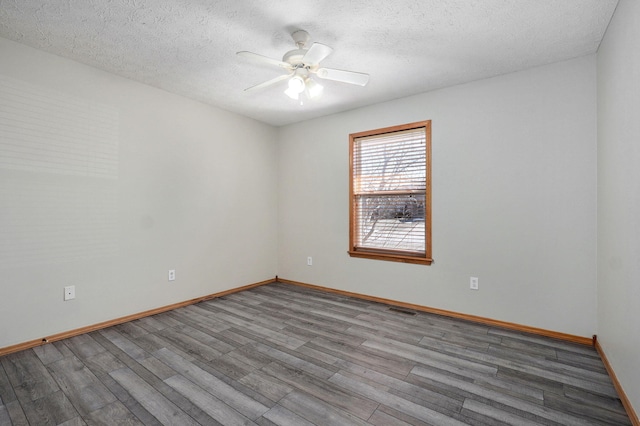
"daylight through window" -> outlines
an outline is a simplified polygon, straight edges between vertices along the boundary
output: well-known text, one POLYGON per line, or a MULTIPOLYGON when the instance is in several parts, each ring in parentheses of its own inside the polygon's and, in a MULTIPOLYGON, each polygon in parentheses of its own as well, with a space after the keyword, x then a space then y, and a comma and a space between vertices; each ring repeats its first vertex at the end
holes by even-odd
POLYGON ((431 121, 424 121, 416 123, 357 133, 350 135, 350 177, 351 181, 350 232, 350 256, 405 262, 431 264, 431 254, 431 193, 430 189, 431 121))

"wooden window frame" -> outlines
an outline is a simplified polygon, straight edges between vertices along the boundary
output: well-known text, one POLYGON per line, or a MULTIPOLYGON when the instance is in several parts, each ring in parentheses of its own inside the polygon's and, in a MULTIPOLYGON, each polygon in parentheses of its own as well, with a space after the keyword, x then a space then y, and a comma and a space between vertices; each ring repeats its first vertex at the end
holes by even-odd
POLYGON ((350 237, 348 254, 353 257, 408 263, 429 265, 433 262, 431 238, 432 233, 431 216, 431 120, 417 122, 383 128, 355 133, 349 135, 349 183, 350 227, 349 231, 350 237), (426 162, 426 179, 424 192, 425 202, 424 210, 425 236, 425 253, 388 249, 378 249, 361 247, 357 247, 357 232, 358 226, 357 198, 367 192, 356 193, 354 181, 355 176, 354 165, 355 144, 358 138, 380 135, 419 128, 424 128, 425 136, 426 162))

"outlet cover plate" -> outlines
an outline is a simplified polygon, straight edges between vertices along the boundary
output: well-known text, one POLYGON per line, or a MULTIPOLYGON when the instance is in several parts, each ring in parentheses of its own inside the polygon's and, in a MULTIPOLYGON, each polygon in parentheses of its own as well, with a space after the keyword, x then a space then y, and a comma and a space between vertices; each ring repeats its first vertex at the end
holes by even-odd
POLYGON ((73 285, 71 286, 65 286, 64 289, 64 301, 75 299, 75 286, 73 285))
POLYGON ((479 281, 478 277, 470 277, 470 289, 474 290, 478 290, 479 288, 479 281))
POLYGON ((174 281, 175 279, 175 269, 173 269, 168 271, 168 280, 170 281, 174 281))

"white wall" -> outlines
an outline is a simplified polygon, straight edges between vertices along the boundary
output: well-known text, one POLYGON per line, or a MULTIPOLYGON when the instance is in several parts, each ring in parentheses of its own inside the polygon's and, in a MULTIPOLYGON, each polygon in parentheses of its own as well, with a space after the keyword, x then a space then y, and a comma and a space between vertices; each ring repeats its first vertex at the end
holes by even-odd
POLYGON ((621 0, 614 15, 598 53, 598 339, 602 346, 636 412, 640 412, 640 330, 638 316, 640 312, 640 55, 640 3, 632 0, 621 0))
POLYGON ((596 330, 596 56, 586 57, 427 93, 280 128, 279 139, 279 276, 288 279, 588 337, 596 330), (348 133, 427 119, 432 119, 433 187, 433 266, 423 266, 348 257, 348 133), (479 276, 480 291, 469 291, 469 276, 479 276), (313 266, 306 266, 306 256, 313 256, 313 266))
POLYGON ((596 332, 596 76, 595 55, 419 95, 277 129, 0 38, 0 82, 11 90, 34 95, 28 104, 48 97, 61 104, 62 130, 46 121, 44 143, 63 144, 71 128, 68 104, 85 111, 80 123, 107 121, 105 135, 87 138, 76 163, 39 153, 35 158, 23 153, 12 153, 6 138, 0 140, 0 222, 1 324, 16 324, 0 332, 0 347, 270 278, 275 275, 299 281, 584 336, 596 332), (423 266, 349 258, 348 254, 348 133, 426 119, 433 119, 433 266, 423 266), (62 287, 76 284, 77 300, 62 303, 62 287), (114 168, 92 159, 105 148, 114 168), (470 275, 480 277, 480 292, 467 289, 470 275), (178 281, 169 284, 165 276, 171 267, 177 270, 178 281), (306 267, 306 256, 314 257, 314 266, 306 267))
POLYGON ((275 130, 270 126, 17 44, 0 38, 0 298, 0 348, 56 333, 272 278, 277 273, 277 186, 275 130), (77 299, 63 303, 63 286, 76 285, 77 299), (177 280, 169 284, 166 272, 175 267, 177 280))

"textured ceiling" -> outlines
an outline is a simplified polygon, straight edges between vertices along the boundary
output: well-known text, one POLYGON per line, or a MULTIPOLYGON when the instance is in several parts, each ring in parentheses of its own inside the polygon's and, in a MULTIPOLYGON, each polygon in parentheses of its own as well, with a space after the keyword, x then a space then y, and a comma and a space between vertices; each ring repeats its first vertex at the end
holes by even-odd
POLYGON ((597 50, 618 0, 289 0, 0 0, 0 36, 135 80, 278 126, 426 91, 593 53, 597 50), (285 81, 257 93, 245 93, 243 89, 278 76, 283 70, 254 63, 235 55, 236 51, 247 50, 277 59, 294 46, 290 33, 298 29, 309 31, 312 40, 334 47, 333 53, 322 62, 323 66, 369 73, 371 77, 366 88, 321 79, 325 89, 321 99, 299 103, 284 95, 285 81))

